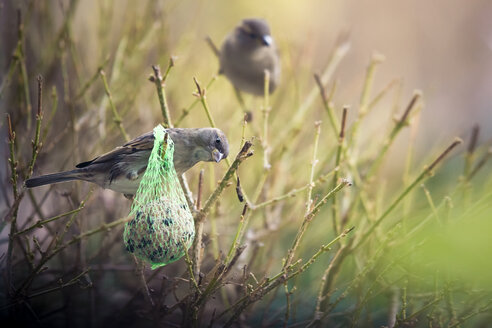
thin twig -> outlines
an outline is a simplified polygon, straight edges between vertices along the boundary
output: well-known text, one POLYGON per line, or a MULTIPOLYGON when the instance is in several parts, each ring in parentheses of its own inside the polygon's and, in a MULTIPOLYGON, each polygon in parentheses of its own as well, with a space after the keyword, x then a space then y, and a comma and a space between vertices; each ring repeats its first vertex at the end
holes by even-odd
POLYGON ((475 166, 471 171, 469 175, 468 176, 468 180, 471 180, 476 174, 485 164, 491 157, 492 159, 492 146, 475 166))
POLYGON ((36 119, 36 127, 34 139, 32 142, 32 153, 31 160, 29 164, 27 174, 25 178, 26 180, 32 175, 35 163, 41 147, 42 147, 42 143, 40 142, 41 124, 43 118, 42 99, 42 93, 43 79, 40 74, 37 79, 38 83, 38 99, 36 119))
POLYGON ((377 66, 384 61, 384 57, 380 54, 375 53, 372 57, 366 71, 366 75, 363 88, 361 95, 359 106, 359 110, 358 115, 353 125, 352 125, 349 143, 349 148, 356 144, 356 140, 358 135, 358 129, 361 122, 366 115, 368 111, 369 107, 369 98, 371 94, 375 71, 377 66))
POLYGON ((171 69, 174 65, 174 61, 173 57, 170 57, 168 65, 164 77, 161 74, 159 65, 153 65, 152 68, 155 74, 148 79, 155 84, 157 89, 160 105, 165 127, 173 127, 170 116, 169 109, 166 96, 164 89, 166 79, 171 69))
POLYGON ((328 116, 332 130, 335 136, 338 136, 339 132, 338 133, 338 128, 336 124, 337 120, 334 112, 332 100, 332 96, 331 94, 329 98, 326 94, 326 92, 321 80, 320 76, 317 74, 315 74, 314 77, 320 93, 324 108, 328 115, 328 116))
POLYGON ((194 82, 197 88, 197 93, 195 93, 195 97, 196 95, 200 101, 201 102, 207 116, 210 126, 215 128, 217 126, 216 125, 210 112, 207 101, 206 100, 206 89, 202 88, 195 77, 193 77, 194 82))
POLYGON ((107 56, 103 62, 97 69, 91 78, 88 79, 81 88, 80 90, 72 100, 73 102, 77 102, 80 98, 84 97, 85 94, 89 88, 97 79, 100 74, 100 71, 106 66, 110 59, 110 56, 107 56))
MULTIPOLYGON (((175 128, 176 127, 180 126, 182 122, 189 114, 194 107, 200 102, 200 98, 195 98, 193 102, 187 107, 183 110, 181 115, 176 121, 174 124, 175 128)), ((210 90, 210 89, 213 84, 217 79, 217 75, 213 75, 211 79, 206 86, 206 90, 210 90)))
POLYGON ((294 197, 299 193, 313 186, 314 187, 318 185, 319 183, 324 182, 331 176, 335 174, 338 170, 338 167, 331 171, 317 178, 313 183, 309 183, 299 188, 295 188, 284 194, 280 196, 275 197, 269 200, 256 204, 250 207, 254 210, 264 207, 273 205, 282 200, 294 197))
POLYGON ((82 210, 85 206, 86 201, 82 201, 79 206, 79 207, 75 209, 65 213, 49 218, 44 220, 40 220, 34 224, 22 230, 23 231, 16 232, 15 236, 23 234, 32 230, 36 228, 42 228, 45 224, 50 222, 55 221, 66 216, 74 214, 82 210))
POLYGON ((307 195, 306 206, 304 215, 308 215, 309 211, 311 210, 313 201, 312 198, 312 190, 314 187, 314 175, 316 164, 318 163, 317 154, 318 148, 321 129, 321 121, 318 121, 314 123, 315 131, 315 137, 313 149, 313 154, 311 162, 311 168, 309 180, 309 185, 307 195))
POLYGON ((236 251, 239 246, 241 236, 242 236, 243 232, 247 225, 247 222, 244 222, 250 217, 246 215, 248 209, 248 205, 246 203, 243 208, 241 216, 239 221, 239 225, 237 229, 236 234, 234 238, 227 256, 225 262, 226 264, 230 263, 232 258, 236 251))
POLYGON ((185 251, 184 254, 186 264, 188 271, 189 277, 190 275, 190 280, 192 283, 197 292, 197 293, 201 294, 201 292, 195 277, 193 270, 193 264, 189 256, 188 251, 185 251))
POLYGON ((29 84, 29 80, 27 72, 26 60, 25 55, 25 50, 23 45, 24 39, 24 25, 22 19, 21 11, 19 8, 18 12, 18 41, 16 51, 14 55, 17 59, 19 63, 20 68, 20 72, 23 86, 24 96, 27 112, 27 129, 29 130, 31 127, 31 123, 32 119, 31 117, 32 107, 30 97, 29 84))
MULTIPOLYGON (((342 160, 342 155, 345 149, 345 132, 348 107, 344 106, 343 110, 339 136, 338 137, 338 144, 335 162, 335 166, 339 167, 342 160)), ((333 200, 332 214, 333 226, 335 234, 338 234, 341 228, 340 212, 339 205, 335 194, 333 200)), ((334 174, 332 188, 336 187, 339 177, 339 171, 337 170, 334 174)))
POLYGON ((317 299, 313 322, 319 321, 322 313, 321 308, 322 303, 327 303, 329 298, 329 285, 327 284, 328 276, 332 270, 339 257, 345 249, 344 247, 340 247, 331 260, 327 268, 324 272, 322 277, 317 299))
MULTIPOLYGON (((204 221, 203 219, 195 222, 195 237, 192 249, 193 259, 192 263, 193 265, 193 273, 196 280, 200 272, 201 261, 202 243, 203 225, 204 221)), ((201 202, 203 191, 203 180, 204 170, 202 169, 199 175, 198 187, 196 207, 199 211, 201 208, 201 202)))
POLYGON ((10 227, 9 240, 7 252, 6 265, 7 274, 6 285, 7 295, 10 295, 11 286, 12 282, 12 257, 14 240, 14 236, 16 232, 17 228, 17 216, 19 204, 22 197, 19 194, 17 186, 17 163, 15 153, 15 143, 16 135, 12 127, 11 119, 9 114, 7 114, 8 134, 9 149, 10 151, 9 161, 11 172, 11 181, 12 187, 14 200, 14 204, 11 209, 12 213, 12 217, 10 223, 10 227))
POLYGON ((437 210, 431 195, 429 190, 426 188, 425 184, 421 184, 421 188, 423 189, 427 200, 436 219, 436 220, 442 228, 442 222, 439 216, 439 214, 437 210))
POLYGON ((113 116, 113 120, 115 124, 118 128, 126 141, 130 141, 130 139, 127 133, 122 124, 122 120, 115 107, 109 87, 107 81, 105 72, 101 69, 100 68, 99 73, 103 82, 104 88, 109 101, 111 110, 112 110, 113 116))
POLYGON ((57 111, 58 105, 58 99, 57 90, 55 86, 53 86, 51 94, 52 103, 51 110, 50 114, 45 125, 44 129, 42 133, 41 142, 44 142, 49 131, 51 126, 51 124, 57 111))
POLYGON ((421 91, 416 90, 406 109, 399 120, 398 120, 386 139, 385 140, 381 149, 372 164, 366 176, 366 180, 373 176, 381 164, 383 159, 387 152, 389 148, 402 128, 406 126, 408 117, 410 113, 413 109, 417 107, 416 104, 422 95, 421 91))
POLYGON ((378 104, 381 100, 388 92, 393 86, 397 85, 400 80, 398 79, 393 79, 372 99, 368 105, 368 111, 370 110, 378 104))

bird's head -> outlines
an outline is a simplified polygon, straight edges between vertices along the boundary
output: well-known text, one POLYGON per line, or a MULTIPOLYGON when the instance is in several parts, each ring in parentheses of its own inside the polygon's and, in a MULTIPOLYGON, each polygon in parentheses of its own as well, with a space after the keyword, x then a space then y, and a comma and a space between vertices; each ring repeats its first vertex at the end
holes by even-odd
POLYGON ((229 146, 228 141, 224 133, 219 129, 214 128, 210 128, 210 129, 206 131, 204 137, 209 147, 211 156, 209 161, 221 162, 220 161, 228 156, 229 152, 229 146))
POLYGON ((174 142, 174 165, 177 173, 182 174, 199 162, 219 162, 228 156, 229 152, 229 146, 228 141, 224 133, 220 130, 216 128, 169 128, 167 131, 174 142))
POLYGON ((229 153, 229 146, 228 141, 224 133, 220 129, 214 128, 203 128, 199 130, 197 137, 198 138, 197 142, 201 147, 197 151, 198 160, 202 161, 215 162, 219 162, 223 159, 227 157, 229 153))
POLYGON ((252 19, 244 19, 241 23, 236 29, 236 32, 241 43, 248 45, 255 48, 265 47, 269 47, 273 45, 273 39, 270 33, 270 29, 266 21, 262 19, 250 18, 252 19))

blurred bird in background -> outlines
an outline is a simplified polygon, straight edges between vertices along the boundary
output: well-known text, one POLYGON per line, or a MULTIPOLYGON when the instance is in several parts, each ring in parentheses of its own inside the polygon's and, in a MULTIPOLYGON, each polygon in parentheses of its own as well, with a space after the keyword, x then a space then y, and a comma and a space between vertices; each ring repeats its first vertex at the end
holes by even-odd
POLYGON ((252 18, 254 19, 244 19, 226 38, 220 50, 219 56, 220 62, 220 68, 219 73, 224 74, 231 82, 235 87, 241 91, 257 95, 264 95, 265 69, 269 74, 269 92, 272 93, 276 88, 279 83, 281 70, 280 65, 280 61, 276 45, 271 35, 269 26, 265 20, 252 18))
MULTIPOLYGON (((40 176, 26 180, 25 184, 28 188, 74 180, 81 180, 90 182, 111 190, 125 194, 126 197, 130 197, 136 193, 141 179, 146 169, 149 157, 154 145, 154 136, 152 131, 138 137, 115 149, 92 160, 78 164, 74 170, 40 176)), ((174 166, 177 174, 181 175, 200 161, 211 162, 219 162, 228 156, 229 150, 228 140, 221 130, 214 128, 170 128, 166 130, 174 143, 174 166)))

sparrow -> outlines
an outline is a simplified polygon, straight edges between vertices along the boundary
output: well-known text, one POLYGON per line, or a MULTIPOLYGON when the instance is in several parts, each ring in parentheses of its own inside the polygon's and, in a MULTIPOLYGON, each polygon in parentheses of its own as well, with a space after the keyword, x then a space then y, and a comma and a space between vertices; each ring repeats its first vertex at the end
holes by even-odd
POLYGON ((265 70, 269 72, 270 77, 269 82, 269 92, 272 93, 276 88, 279 83, 280 77, 280 61, 276 45, 271 35, 269 26, 265 20, 253 18, 251 19, 244 19, 226 38, 221 47, 219 56, 220 64, 219 74, 224 74, 236 88, 242 91, 256 95, 264 95, 264 88, 265 70))
MULTIPOLYGON (((154 145, 154 136, 152 130, 132 140, 127 143, 89 161, 79 163, 74 170, 44 175, 25 180, 25 187, 30 188, 44 185, 76 180, 87 181, 108 189, 124 194, 127 198, 131 198, 136 192, 147 166, 148 160, 154 145)), ((174 143, 174 168, 179 176, 201 161, 210 162, 219 162, 228 156, 229 152, 228 140, 225 135, 220 129, 212 128, 169 128, 165 130, 174 143)))

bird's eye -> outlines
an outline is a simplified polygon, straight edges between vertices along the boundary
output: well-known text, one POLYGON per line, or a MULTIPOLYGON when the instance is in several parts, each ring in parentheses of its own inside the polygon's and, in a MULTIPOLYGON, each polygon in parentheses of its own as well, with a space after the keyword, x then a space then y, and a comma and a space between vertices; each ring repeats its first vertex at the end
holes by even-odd
POLYGON ((256 37, 256 35, 254 33, 250 33, 248 34, 251 39, 257 38, 256 37))
POLYGON ((221 144, 221 141, 218 137, 215 141, 216 144, 221 144))

